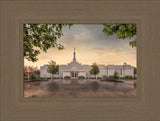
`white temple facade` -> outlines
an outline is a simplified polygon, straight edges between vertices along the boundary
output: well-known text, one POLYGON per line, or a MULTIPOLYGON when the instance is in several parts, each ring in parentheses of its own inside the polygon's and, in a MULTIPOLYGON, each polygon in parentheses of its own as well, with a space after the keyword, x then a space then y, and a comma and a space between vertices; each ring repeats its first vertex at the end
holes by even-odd
MULTIPOLYGON (((76 53, 74 49, 73 57, 73 61, 69 63, 66 65, 59 65, 59 71, 58 73, 54 75, 54 77, 59 78, 63 78, 67 77, 74 78, 82 77, 87 78, 93 78, 96 76, 91 74, 90 75, 91 65, 84 65, 76 61, 76 53)), ((113 76, 115 72, 116 71, 120 77, 130 76, 134 77, 134 67, 130 65, 127 65, 125 62, 124 65, 106 65, 108 66, 102 65, 98 65, 98 67, 100 71, 97 75, 98 78, 102 78, 104 76, 108 76, 106 77, 113 76)), ((50 78, 51 76, 51 74, 47 72, 48 65, 45 65, 40 67, 40 77, 43 78, 50 78)))

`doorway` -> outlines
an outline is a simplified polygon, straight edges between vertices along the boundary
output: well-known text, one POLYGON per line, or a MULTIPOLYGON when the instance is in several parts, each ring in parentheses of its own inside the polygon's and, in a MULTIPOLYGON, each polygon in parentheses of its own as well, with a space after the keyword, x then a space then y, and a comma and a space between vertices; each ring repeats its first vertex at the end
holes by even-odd
POLYGON ((71 77, 73 78, 77 78, 78 76, 78 72, 71 72, 71 77))

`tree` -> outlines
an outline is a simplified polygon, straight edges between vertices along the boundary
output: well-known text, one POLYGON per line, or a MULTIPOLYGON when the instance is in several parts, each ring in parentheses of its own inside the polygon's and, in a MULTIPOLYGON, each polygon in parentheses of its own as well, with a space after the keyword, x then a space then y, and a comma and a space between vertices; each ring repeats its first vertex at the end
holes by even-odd
POLYGON ((97 64, 95 63, 93 63, 91 67, 92 67, 90 73, 95 75, 96 80, 97 78, 97 76, 96 75, 100 72, 97 64))
POLYGON ((30 78, 31 80, 36 79, 36 76, 34 72, 31 72, 30 74, 30 78))
POLYGON ((39 60, 38 59, 37 57, 40 53, 40 50, 46 52, 47 52, 48 49, 52 47, 56 47, 60 50, 64 49, 64 46, 58 43, 57 41, 63 36, 62 29, 66 26, 70 27, 69 28, 73 25, 71 24, 24 24, 24 57, 29 61, 35 62, 39 60))
POLYGON ((137 76, 135 76, 137 73, 137 69, 138 68, 134 67, 134 78, 137 76))
POLYGON ((115 71, 113 77, 114 79, 118 79, 119 77, 117 71, 115 71))
MULTIPOLYGON (((136 36, 136 24, 102 24, 104 25, 103 32, 107 35, 105 36, 110 36, 115 35, 120 39, 130 39, 135 36, 136 36)), ((129 41, 129 45, 133 47, 136 47, 136 39, 134 40, 130 42, 129 41)))
POLYGON ((59 65, 56 65, 56 62, 52 60, 51 60, 48 65, 48 67, 47 72, 51 74, 51 80, 54 76, 54 74, 56 74, 59 70, 59 65))
POLYGON ((28 76, 28 66, 24 66, 24 76, 28 76))
POLYGON ((28 75, 28 79, 29 81, 29 77, 32 76, 29 74, 34 73, 35 75, 39 75, 40 74, 40 70, 37 68, 39 67, 27 66, 28 65, 24 66, 24 72, 25 80, 28 75))

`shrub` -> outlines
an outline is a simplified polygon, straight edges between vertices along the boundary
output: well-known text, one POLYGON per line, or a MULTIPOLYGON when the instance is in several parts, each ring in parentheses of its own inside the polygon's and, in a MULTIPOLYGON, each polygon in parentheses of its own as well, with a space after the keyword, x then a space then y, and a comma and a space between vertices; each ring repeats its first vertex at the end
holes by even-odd
POLYGON ((30 73, 30 75, 29 75, 31 80, 36 79, 36 75, 34 73, 30 73))
POLYGON ((47 85, 48 89, 48 91, 58 91, 59 87, 59 85, 55 82, 51 82, 53 83, 50 83, 47 85))
POLYGON ((99 83, 95 81, 96 82, 91 82, 90 85, 92 91, 95 92, 99 89, 99 83))
POLYGON ((28 76, 24 76, 24 80, 28 80, 28 76))
POLYGON ((32 95, 32 97, 38 97, 36 95, 32 95))
POLYGON ((84 79, 85 77, 81 75, 82 76, 77 77, 80 79, 84 79))
POLYGON ((103 79, 101 77, 97 77, 97 79, 103 79))
POLYGON ((103 79, 107 79, 107 76, 105 75, 102 76, 103 79))
POLYGON ((70 79, 70 76, 65 76, 64 79, 70 79))
POLYGON ((125 79, 132 79, 132 76, 127 76, 129 75, 125 76, 125 79))
POLYGON ((39 80, 42 78, 38 75, 37 74, 36 79, 40 79, 39 80))
POLYGON ((113 76, 110 76, 107 78, 112 79, 113 79, 113 76))

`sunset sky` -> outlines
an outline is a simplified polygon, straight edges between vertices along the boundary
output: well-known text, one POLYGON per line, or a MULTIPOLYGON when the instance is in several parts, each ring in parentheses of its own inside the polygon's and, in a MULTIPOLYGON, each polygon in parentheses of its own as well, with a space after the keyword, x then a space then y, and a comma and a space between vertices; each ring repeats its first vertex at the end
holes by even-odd
MULTIPOLYGON (((35 66, 39 67, 45 64, 48 64, 49 61, 52 60, 56 61, 57 64, 65 64, 70 63, 73 59, 73 52, 75 47, 76 53, 76 58, 78 62, 84 64, 88 64, 90 65, 95 62, 98 64, 109 65, 120 65, 124 64, 124 62, 133 66, 136 66, 136 48, 132 48, 129 44, 130 39, 121 40, 123 39, 117 39, 116 36, 106 37, 104 33, 103 32, 103 25, 101 24, 74 24, 71 28, 65 27, 63 30, 64 36, 60 37, 62 38, 58 40, 58 43, 63 44, 65 49, 60 51, 56 48, 50 48, 46 53, 42 51, 38 57, 39 60, 36 62, 26 61, 28 60, 24 59, 24 64, 27 65, 35 66)), ((135 37, 131 39, 135 39, 135 37)))

